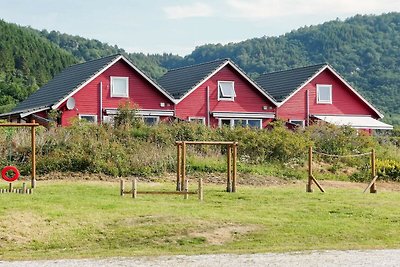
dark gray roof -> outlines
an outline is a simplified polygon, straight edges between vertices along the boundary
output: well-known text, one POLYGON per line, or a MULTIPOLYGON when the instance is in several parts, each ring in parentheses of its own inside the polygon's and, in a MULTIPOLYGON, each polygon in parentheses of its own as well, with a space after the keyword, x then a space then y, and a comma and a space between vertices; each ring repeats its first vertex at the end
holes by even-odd
POLYGON ((95 75, 119 56, 121 56, 118 54, 79 64, 73 65, 65 69, 46 84, 40 88, 25 100, 17 105, 10 114, 41 109, 52 106, 60 101, 71 93, 81 85, 95 75))
POLYGON ((229 61, 228 59, 219 59, 214 61, 198 64, 170 70, 157 81, 166 91, 176 99, 179 99, 201 82, 208 76, 222 65, 229 61))
POLYGON ((287 70, 263 74, 256 79, 255 78, 255 82, 279 102, 283 101, 292 93, 313 76, 324 67, 328 64, 324 63, 315 65, 287 70))

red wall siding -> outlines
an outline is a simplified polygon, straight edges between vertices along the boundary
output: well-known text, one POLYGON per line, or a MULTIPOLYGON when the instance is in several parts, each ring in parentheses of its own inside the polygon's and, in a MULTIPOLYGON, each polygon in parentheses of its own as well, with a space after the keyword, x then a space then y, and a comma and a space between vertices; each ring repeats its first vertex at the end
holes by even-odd
MULTIPOLYGON (((270 101, 255 88, 233 68, 229 64, 217 73, 198 87, 198 88, 176 105, 176 116, 182 119, 186 120, 190 117, 203 117, 207 118, 207 86, 209 87, 210 101, 210 111, 243 112, 266 112, 263 108, 263 106, 274 106, 274 110, 268 110, 268 113, 275 112, 275 105, 270 101), (235 101, 218 101, 218 81, 234 81, 235 90, 236 94, 235 101)), ((218 126, 218 120, 211 116, 210 119, 210 124, 213 126, 218 126)), ((269 120, 263 119, 263 125, 265 126, 269 120)))
POLYGON ((126 63, 121 59, 98 76, 73 96, 76 101, 76 106, 75 110, 65 110, 65 103, 59 107, 63 111, 62 120, 62 125, 69 125, 71 118, 76 117, 80 114, 84 114, 97 115, 99 119, 100 111, 100 102, 99 93, 100 81, 103 87, 102 92, 103 110, 107 108, 118 108, 119 104, 129 100, 133 103, 137 104, 142 109, 173 110, 173 103, 156 88, 126 63), (129 77, 129 98, 111 97, 110 92, 110 76, 114 76, 129 77), (165 107, 160 107, 161 102, 166 103, 165 107))
POLYGON ((279 119, 287 120, 291 119, 302 120, 306 120, 307 115, 306 98, 306 90, 309 90, 309 110, 310 114, 341 115, 370 115, 375 118, 378 118, 377 114, 369 107, 329 70, 325 70, 304 87, 281 106, 278 109, 277 115, 279 119), (316 84, 332 84, 332 104, 317 104, 316 84))

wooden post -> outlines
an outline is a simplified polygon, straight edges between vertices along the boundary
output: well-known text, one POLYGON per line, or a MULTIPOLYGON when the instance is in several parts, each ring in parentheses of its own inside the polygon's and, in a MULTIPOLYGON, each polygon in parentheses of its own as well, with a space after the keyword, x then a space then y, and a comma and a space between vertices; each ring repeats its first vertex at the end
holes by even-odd
POLYGON ((22 186, 22 194, 26 194, 26 183, 23 183, 22 186))
POLYGON ((184 140, 182 143, 182 155, 181 172, 181 186, 180 191, 183 191, 184 189, 185 182, 186 178, 186 143, 184 140))
POLYGON ((185 194, 184 195, 184 199, 188 199, 189 186, 188 183, 189 183, 187 179, 184 181, 184 190, 185 194))
POLYGON ((13 187, 12 183, 9 183, 9 192, 11 193, 13 191, 13 187))
POLYGON ((231 188, 232 178, 232 154, 233 150, 232 149, 232 145, 227 145, 227 186, 226 191, 228 192, 232 192, 232 186, 231 188))
POLYGON ((137 198, 137 181, 135 177, 132 182, 132 198, 137 198))
POLYGON ((370 193, 377 193, 376 185, 374 180, 376 176, 376 172, 375 155, 375 149, 372 149, 371 156, 371 177, 373 182, 370 188, 370 193))
POLYGON ((182 161, 181 156, 182 155, 181 150, 182 147, 180 143, 178 143, 176 144, 177 148, 177 169, 176 186, 176 191, 181 191, 181 187, 180 183, 181 177, 181 165, 182 161))
POLYGON ((200 201, 203 201, 203 182, 202 178, 199 178, 198 183, 198 197, 200 201))
MULTIPOLYGON (((31 163, 31 188, 35 188, 36 184, 36 148, 35 127, 37 126, 31 126, 31 144, 32 148, 31 163)), ((35 120, 32 120, 32 123, 36 124, 35 120)))
POLYGON ((122 178, 120 181, 120 195, 123 196, 124 196, 124 181, 122 178))
POLYGON ((312 176, 313 178, 312 169, 312 163, 313 157, 312 150, 312 146, 309 146, 308 165, 308 181, 306 187, 306 192, 313 192, 312 185, 312 176))
POLYGON ((237 169, 237 144, 236 142, 233 146, 233 155, 232 159, 233 163, 232 176, 232 192, 236 192, 236 187, 237 169))

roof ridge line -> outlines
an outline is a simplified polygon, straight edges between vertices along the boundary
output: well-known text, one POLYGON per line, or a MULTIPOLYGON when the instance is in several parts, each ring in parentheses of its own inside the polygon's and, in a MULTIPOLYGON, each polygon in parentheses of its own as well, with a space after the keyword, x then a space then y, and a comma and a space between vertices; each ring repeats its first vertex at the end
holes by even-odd
POLYGON ((330 66, 329 63, 325 62, 323 63, 314 64, 310 65, 304 66, 293 68, 282 70, 275 71, 262 73, 260 76, 263 75, 276 73, 290 71, 312 67, 321 65, 321 67, 324 66, 330 66))
POLYGON ((194 64, 180 67, 171 69, 170 70, 169 68, 167 72, 172 71, 179 70, 192 67, 204 65, 217 62, 220 61, 231 61, 230 58, 219 58, 221 59, 217 59, 210 61, 194 64))

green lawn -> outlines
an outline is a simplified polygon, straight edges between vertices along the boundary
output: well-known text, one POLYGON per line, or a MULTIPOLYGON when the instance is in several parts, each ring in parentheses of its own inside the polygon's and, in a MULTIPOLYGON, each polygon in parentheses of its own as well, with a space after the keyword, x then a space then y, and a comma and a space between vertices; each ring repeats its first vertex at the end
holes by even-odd
MULTIPOLYGON (((189 200, 184 200, 182 196, 168 195, 139 195, 138 199, 119 196, 119 183, 101 182, 38 182, 38 187, 32 195, 0 194, 0 259, 31 259, 97 257, 173 254, 236 253, 274 252, 306 250, 341 249, 400 248, 400 192, 381 192, 377 194, 361 193, 363 188, 357 189, 331 189, 326 193, 305 193, 305 184, 280 187, 239 187, 237 193, 225 193, 222 186, 205 184, 204 201, 199 203, 196 196, 190 196, 189 200)), ((140 188, 148 190, 174 190, 173 183, 151 184, 139 183, 140 188)), ((3 189, 7 185, 2 183, 3 189)))

